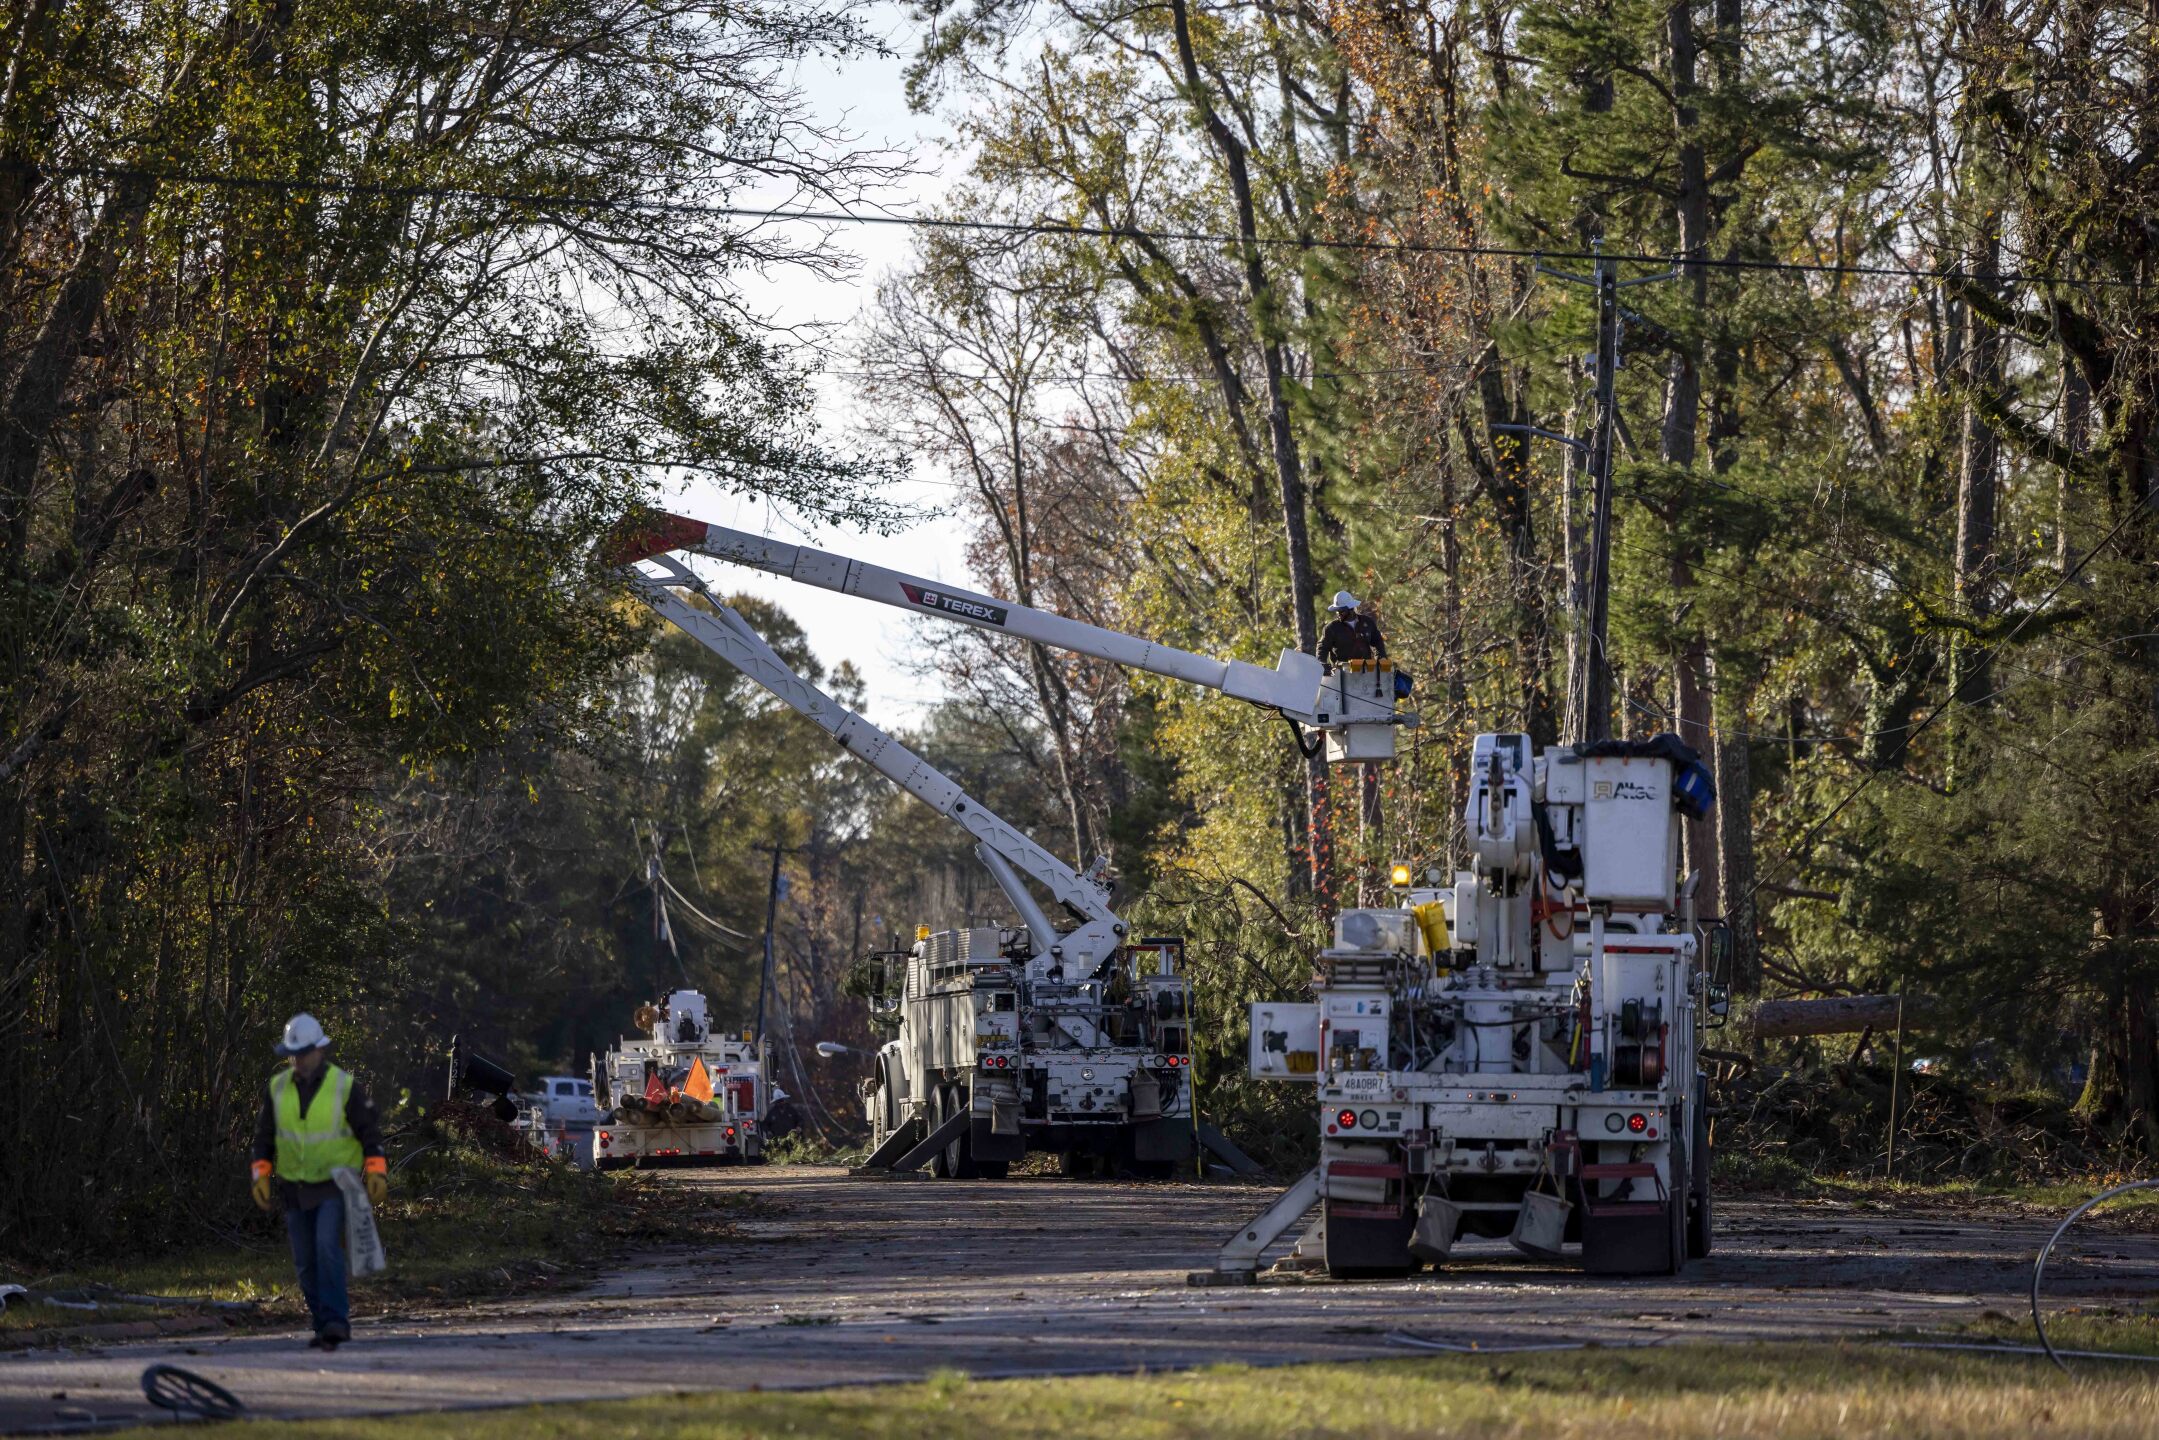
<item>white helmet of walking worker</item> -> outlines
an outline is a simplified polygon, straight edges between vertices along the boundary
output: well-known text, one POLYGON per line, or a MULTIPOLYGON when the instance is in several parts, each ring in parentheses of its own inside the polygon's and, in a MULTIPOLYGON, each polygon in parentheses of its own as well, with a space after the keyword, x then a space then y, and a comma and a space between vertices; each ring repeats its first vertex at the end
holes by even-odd
POLYGON ((1359 603, 1356 598, 1348 590, 1338 591, 1328 609, 1335 612, 1357 610, 1359 603))
POLYGON ((320 1023, 310 1014, 304 1012, 294 1016, 285 1027, 282 1040, 274 1049, 279 1056, 293 1056, 328 1045, 329 1040, 320 1023))

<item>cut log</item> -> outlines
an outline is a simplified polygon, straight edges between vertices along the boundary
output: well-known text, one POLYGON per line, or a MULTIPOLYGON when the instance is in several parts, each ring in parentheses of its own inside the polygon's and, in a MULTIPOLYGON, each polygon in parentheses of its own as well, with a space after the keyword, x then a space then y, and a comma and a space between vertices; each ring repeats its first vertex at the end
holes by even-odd
MULTIPOLYGON (((1892 995, 1863 995, 1766 1001, 1756 1006, 1748 1020, 1747 1033, 1758 1039, 1853 1033, 1871 1028, 1887 1031, 1897 1026, 1899 997, 1892 995)), ((1905 1026, 1909 1028, 1923 1023, 1936 1002, 1932 996, 1910 995, 1903 998, 1905 1026)))

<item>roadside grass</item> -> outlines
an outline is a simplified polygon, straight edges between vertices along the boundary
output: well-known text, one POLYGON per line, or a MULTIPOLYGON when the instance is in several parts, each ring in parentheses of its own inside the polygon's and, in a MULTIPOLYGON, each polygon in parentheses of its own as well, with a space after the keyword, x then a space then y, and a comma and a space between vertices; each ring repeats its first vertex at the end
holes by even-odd
POLYGON ((1541 1440, 1681 1440, 1964 1437, 2148 1437, 2159 1378, 2120 1366, 2063 1377, 2042 1364, 1852 1345, 1698 1346, 1481 1357, 1455 1356, 1275 1368, 1219 1367, 1179 1374, 987 1381, 941 1372, 918 1384, 805 1392, 731 1392, 351 1420, 250 1423, 236 1435, 317 1440, 551 1440, 555 1437, 606 1436, 610 1440, 747 1440, 751 1437, 923 1437, 976 1434, 1066 1440, 1112 1435, 1118 1440, 1288 1440, 1292 1437, 1537 1437, 1541 1440))
MULTIPOLYGON (((592 1174, 451 1126, 408 1153, 377 1216, 390 1265, 384 1273, 352 1283, 354 1314, 377 1315, 411 1306, 529 1292, 579 1280, 636 1244, 687 1243, 725 1238, 753 1206, 745 1196, 717 1187, 666 1186, 653 1175, 635 1172, 592 1174)), ((0 1256, 0 1280, 44 1291, 95 1295, 101 1291, 258 1302, 252 1313, 218 1312, 232 1324, 290 1324, 304 1315, 280 1216, 261 1216, 242 1200, 230 1241, 139 1258, 99 1257, 61 1267, 12 1263, 0 1256)), ((0 1313, 0 1341, 28 1344, 113 1325, 189 1315, 187 1309, 104 1303, 94 1312, 19 1300, 0 1313)))
MULTIPOLYGON (((1907 1209, 1941 1208, 2054 1216, 2057 1220, 2094 1195, 2134 1177, 2117 1174, 2051 1177, 2022 1181, 1960 1180, 1932 1182, 1887 1179, 1878 1175, 1810 1171, 1776 1155, 1717 1154, 1714 1179, 1721 1192, 1739 1197, 1762 1195, 1781 1198, 1840 1201, 1857 1205, 1907 1209)), ((2078 1228, 2159 1230, 2159 1189, 2121 1195, 2080 1220, 2078 1228)))
MULTIPOLYGON (((1815 1178, 1815 1188, 1819 1196, 1912 1207, 1942 1205, 2049 1212, 2059 1220, 2080 1204, 2127 1178, 2118 1175, 2083 1178, 2061 1178, 2009 1183, 1961 1181, 1917 1183, 1860 1176, 1815 1178)), ((2146 1230, 2159 1223, 2159 1190, 2134 1191, 2114 1199, 2078 1222, 2103 1227, 2111 1222, 2146 1230)))
MULTIPOLYGON (((2047 1337, 2058 1350, 2084 1350, 2159 1357, 2159 1305, 2085 1304, 2043 1304, 2047 1337)), ((1958 1328, 1954 1337, 1961 1341, 1989 1341, 2025 1345, 2039 1344, 2028 1311, 1988 1311, 1978 1320, 1958 1328)))
MULTIPOLYGON (((0 1281, 23 1284, 33 1290, 61 1292, 111 1290, 153 1295, 204 1297, 215 1300, 258 1302, 265 1313, 282 1313, 286 1295, 294 1286, 289 1252, 281 1242, 272 1250, 267 1237, 249 1236, 247 1245, 185 1250, 129 1263, 104 1261, 43 1273, 0 1262, 0 1281)), ((17 1298, 0 1315, 0 1342, 29 1342, 46 1331, 159 1319, 186 1312, 161 1307, 132 1306, 100 1301, 95 1311, 76 1310, 17 1298)))

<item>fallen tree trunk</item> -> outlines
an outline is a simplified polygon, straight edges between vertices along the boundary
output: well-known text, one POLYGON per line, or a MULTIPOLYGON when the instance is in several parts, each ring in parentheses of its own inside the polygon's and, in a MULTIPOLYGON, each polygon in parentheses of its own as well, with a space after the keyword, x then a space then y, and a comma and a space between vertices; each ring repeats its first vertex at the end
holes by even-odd
MULTIPOLYGON (((1754 1007, 1746 1027, 1749 1035, 1758 1039, 1853 1033, 1869 1029, 1894 1030, 1898 1022, 1899 997, 1892 995, 1863 995, 1765 1001, 1754 1007)), ((1936 1004, 1932 996, 1910 995, 1903 997, 1903 1018, 1907 1029, 1923 1022, 1936 1004)))

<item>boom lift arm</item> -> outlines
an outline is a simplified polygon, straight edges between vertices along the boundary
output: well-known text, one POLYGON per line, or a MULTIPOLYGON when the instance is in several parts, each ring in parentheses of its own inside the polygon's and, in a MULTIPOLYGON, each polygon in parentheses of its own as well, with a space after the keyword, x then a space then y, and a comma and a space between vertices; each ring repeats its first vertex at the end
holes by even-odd
POLYGON ((1385 727, 1416 724, 1414 714, 1397 714, 1391 674, 1381 686, 1342 672, 1329 676, 1316 656, 1285 648, 1274 670, 1239 660, 1220 660, 809 547, 790 544, 685 517, 654 513, 620 531, 609 558, 625 565, 668 550, 688 551, 759 569, 802 583, 945 619, 1201 686, 1279 713, 1295 725, 1333 734, 1359 730, 1375 739, 1385 735, 1385 754, 1392 755, 1393 742, 1385 727))
POLYGON ((1084 877, 965 792, 959 785, 881 729, 805 681, 731 608, 714 596, 692 572, 671 556, 650 550, 630 557, 660 566, 661 576, 624 561, 620 549, 610 554, 637 595, 661 616, 818 726, 905 791, 974 835, 977 855, 1029 929, 1035 950, 1027 968, 1031 980, 1055 980, 1058 969, 1075 980, 1086 977, 1117 950, 1128 928, 1108 906, 1108 883, 1101 862, 1084 877), (1040 885, 1080 922, 1077 928, 1060 936, 1021 877, 1040 885), (713 608, 702 612, 674 592, 679 588, 695 591, 713 608))

